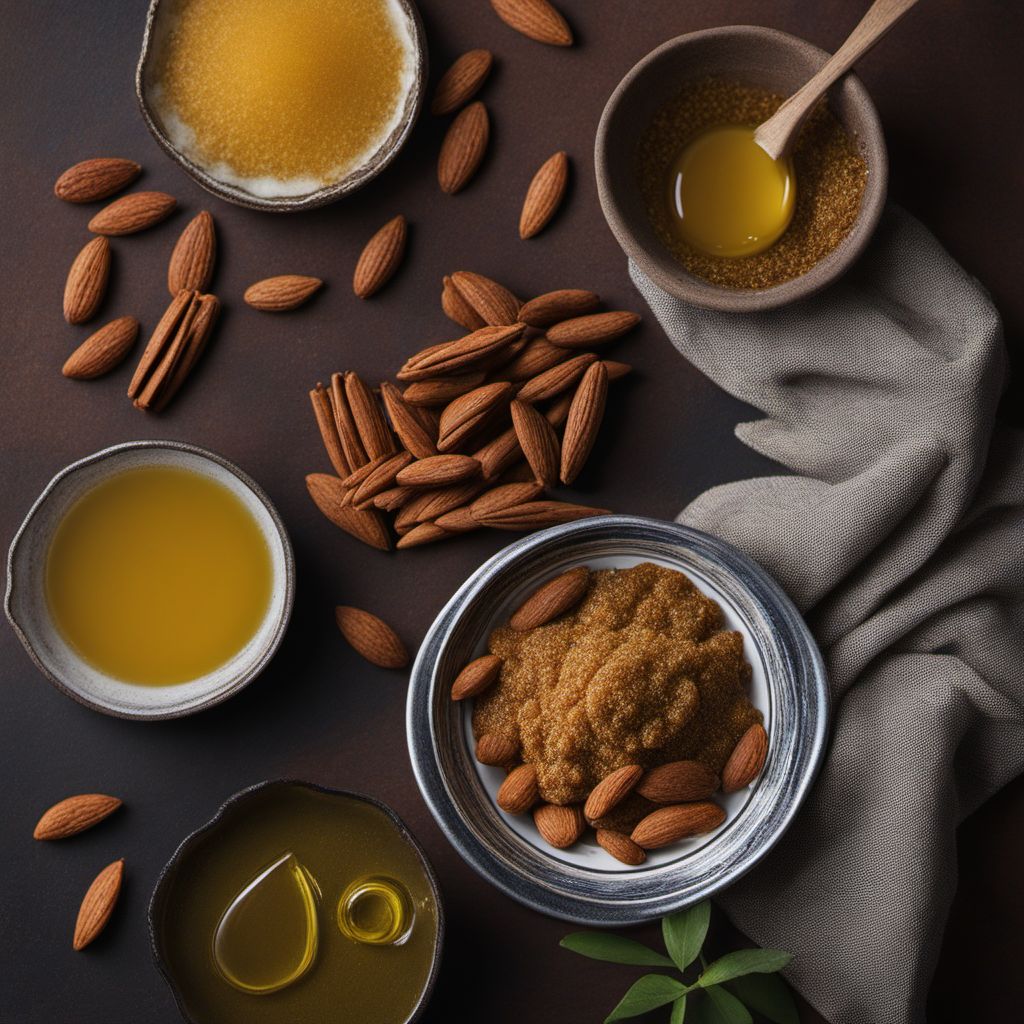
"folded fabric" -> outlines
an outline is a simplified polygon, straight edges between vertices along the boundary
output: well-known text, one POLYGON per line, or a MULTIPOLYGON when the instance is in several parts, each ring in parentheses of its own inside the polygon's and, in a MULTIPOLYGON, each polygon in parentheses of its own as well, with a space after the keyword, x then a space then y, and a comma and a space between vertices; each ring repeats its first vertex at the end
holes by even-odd
POLYGON ((805 614, 828 664, 833 701, 832 741, 821 775, 789 832, 755 871, 719 898, 741 930, 759 943, 795 952, 788 977, 832 1024, 892 1024, 920 1020, 956 881, 955 826, 1024 767, 1024 435, 994 426, 1007 366, 1001 324, 986 293, 909 213, 890 207, 867 254, 839 284, 799 304, 763 314, 735 315, 694 309, 663 293, 631 265, 632 277, 676 348, 723 389, 763 411, 766 418, 737 426, 737 437, 793 473, 718 486, 697 498, 677 518, 739 546, 775 576, 805 614))

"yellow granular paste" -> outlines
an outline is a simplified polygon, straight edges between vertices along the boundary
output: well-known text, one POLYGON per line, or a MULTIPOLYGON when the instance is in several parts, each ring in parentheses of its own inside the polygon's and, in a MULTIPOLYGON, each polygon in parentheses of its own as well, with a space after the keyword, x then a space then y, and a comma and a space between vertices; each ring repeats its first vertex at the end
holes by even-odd
POLYGON ((746 696, 751 674, 740 633, 723 629, 722 610, 682 573, 646 562, 630 569, 594 571, 589 592, 576 609, 548 625, 521 632, 502 626, 490 635, 489 650, 504 661, 499 680, 474 702, 474 734, 498 733, 520 744, 522 761, 536 767, 542 799, 559 805, 582 801, 603 777, 626 764, 653 766, 680 759, 697 759, 719 773, 742 732, 763 718, 746 696))

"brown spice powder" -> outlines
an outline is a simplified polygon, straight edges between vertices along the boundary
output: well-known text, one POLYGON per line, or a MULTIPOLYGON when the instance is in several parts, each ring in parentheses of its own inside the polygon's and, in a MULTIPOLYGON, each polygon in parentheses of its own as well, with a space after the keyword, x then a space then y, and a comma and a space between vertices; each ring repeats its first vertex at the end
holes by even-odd
POLYGON ((648 216, 659 239, 689 272, 719 286, 737 289, 765 289, 802 275, 839 245, 855 223, 867 181, 868 168, 856 145, 823 102, 806 121, 793 147, 796 200, 793 218, 787 230, 775 244, 762 253, 736 258, 708 255, 689 246, 678 234, 669 198, 671 165, 692 137, 709 128, 724 125, 758 126, 775 112, 784 98, 767 90, 713 77, 687 86, 659 110, 642 139, 639 151, 639 181, 648 216))

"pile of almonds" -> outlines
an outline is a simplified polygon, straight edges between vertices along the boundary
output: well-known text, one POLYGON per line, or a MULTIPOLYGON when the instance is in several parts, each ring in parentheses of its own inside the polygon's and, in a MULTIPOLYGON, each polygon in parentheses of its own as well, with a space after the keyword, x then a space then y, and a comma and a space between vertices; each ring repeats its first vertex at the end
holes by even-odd
POLYGON ((363 542, 385 551, 392 545, 385 513, 393 513, 399 549, 422 545, 484 527, 511 530, 530 530, 601 514, 608 511, 545 498, 545 491, 558 483, 571 484, 580 473, 595 442, 604 412, 608 383, 630 372, 630 367, 590 351, 620 338, 640 321, 639 315, 624 311, 599 312, 599 296, 579 289, 550 292, 523 303, 501 284, 476 273, 459 271, 444 279, 441 302, 446 315, 470 332, 461 338, 430 346, 411 356, 396 374, 399 385, 385 380, 375 394, 355 372, 334 373, 327 388, 319 382, 310 394, 316 421, 335 474, 313 473, 305 479, 312 499, 327 518, 363 542))

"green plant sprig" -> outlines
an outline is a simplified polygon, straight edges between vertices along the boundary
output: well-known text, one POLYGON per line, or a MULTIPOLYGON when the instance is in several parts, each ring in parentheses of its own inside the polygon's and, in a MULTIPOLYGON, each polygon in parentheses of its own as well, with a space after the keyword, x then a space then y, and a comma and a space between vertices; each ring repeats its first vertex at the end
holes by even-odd
POLYGON ((784 981, 776 973, 789 963, 793 955, 780 950, 754 948, 732 951, 708 964, 701 954, 710 924, 711 903, 705 901, 662 919, 662 932, 666 955, 632 939, 610 933, 576 932, 563 937, 560 946, 592 959, 625 965, 666 968, 677 972, 679 977, 657 973, 644 974, 633 984, 604 1021, 610 1024, 671 1004, 670 1024, 752 1024, 752 1010, 774 1024, 800 1024, 793 996, 784 981))

